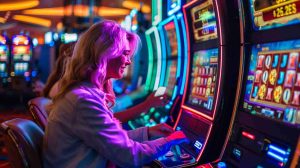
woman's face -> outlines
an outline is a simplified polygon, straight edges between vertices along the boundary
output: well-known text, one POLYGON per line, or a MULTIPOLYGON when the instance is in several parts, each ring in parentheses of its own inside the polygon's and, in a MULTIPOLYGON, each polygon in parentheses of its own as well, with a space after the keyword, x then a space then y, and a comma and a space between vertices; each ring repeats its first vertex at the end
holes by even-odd
POLYGON ((131 64, 130 48, 129 41, 127 40, 125 40, 125 48, 122 54, 119 56, 115 58, 109 60, 107 64, 107 78, 115 78, 117 79, 122 78, 126 67, 131 64))

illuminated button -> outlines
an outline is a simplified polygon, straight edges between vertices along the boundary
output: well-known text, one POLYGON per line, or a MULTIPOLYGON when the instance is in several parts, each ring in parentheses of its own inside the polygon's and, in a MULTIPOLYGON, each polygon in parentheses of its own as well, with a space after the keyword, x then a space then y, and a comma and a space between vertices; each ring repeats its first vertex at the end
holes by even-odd
POLYGON ((181 155, 180 154, 180 158, 183 160, 187 160, 192 158, 191 157, 189 154, 185 153, 181 155))
POLYGON ((174 156, 174 153, 172 151, 168 151, 165 155, 166 157, 170 157, 174 156))

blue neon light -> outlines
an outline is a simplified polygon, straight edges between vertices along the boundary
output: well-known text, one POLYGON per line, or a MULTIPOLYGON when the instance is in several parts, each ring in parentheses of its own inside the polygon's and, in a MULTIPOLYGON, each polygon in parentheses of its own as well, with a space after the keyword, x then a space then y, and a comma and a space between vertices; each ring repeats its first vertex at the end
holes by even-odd
MULTIPOLYGON (((183 40, 184 50, 182 53, 181 46, 180 44, 179 48, 180 46, 179 50, 181 53, 179 54, 182 54, 183 52, 183 58, 184 62, 182 78, 180 91, 180 95, 183 95, 185 83, 187 70, 187 65, 188 61, 187 50, 188 46, 187 45, 188 41, 187 43, 187 38, 186 29, 183 16, 182 13, 178 13, 180 14, 177 14, 178 21, 179 19, 181 23, 181 28, 183 29, 181 29, 183 40)), ((179 64, 181 65, 181 58, 179 64)), ((180 55, 181 56, 182 58, 182 55, 180 55)))
POLYGON ((280 148, 270 144, 269 147, 269 149, 273 150, 280 153, 284 155, 288 155, 290 153, 285 151, 285 150, 280 149, 280 148))
MULTIPOLYGON (((177 44, 178 50, 177 55, 178 53, 177 62, 176 79, 180 79, 181 65, 182 54, 181 41, 180 37, 181 38, 179 29, 179 25, 176 17, 175 16, 171 16, 163 21, 159 24, 158 29, 162 39, 162 48, 167 48, 165 41, 166 40, 164 32, 163 26, 172 21, 174 22, 177 39, 177 44)), ((162 50, 162 59, 163 57, 162 66, 162 72, 166 72, 167 56, 167 54, 166 50, 162 50)), ((171 99, 171 101, 173 101, 177 95, 178 87, 179 86, 175 85, 173 91, 171 99)), ((162 86, 163 86, 165 81, 166 73, 162 73, 160 77, 160 81, 159 85, 162 86)), ((183 14, 179 15, 182 19, 182 15, 183 14)))
POLYGON ((283 162, 284 162, 285 159, 283 157, 279 156, 276 154, 270 151, 268 151, 267 154, 268 155, 275 159, 280 161, 283 162))
POLYGON ((168 16, 172 15, 173 14, 179 10, 181 9, 181 0, 178 0, 174 2, 172 0, 168 0, 167 4, 168 10, 168 16))
POLYGON ((197 149, 201 150, 201 149, 203 145, 201 142, 197 141, 194 143, 194 145, 197 149))

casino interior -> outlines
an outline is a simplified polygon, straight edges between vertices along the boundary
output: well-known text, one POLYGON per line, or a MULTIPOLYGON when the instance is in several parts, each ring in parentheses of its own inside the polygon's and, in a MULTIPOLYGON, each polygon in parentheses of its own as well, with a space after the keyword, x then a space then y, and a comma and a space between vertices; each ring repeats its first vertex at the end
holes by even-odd
MULTIPOLYGON (((174 130, 183 132, 188 141, 170 146, 167 152, 161 154, 153 160, 139 166, 172 168, 185 167, 210 168, 300 168, 300 0, 129 0, 0 0, 0 168, 43 168, 42 148, 49 115, 47 108, 52 102, 48 85, 51 78, 60 79, 62 75, 52 75, 60 70, 63 74, 63 63, 58 61, 72 54, 74 46, 83 33, 95 23, 108 19, 116 22, 127 31, 135 33, 140 37, 141 46, 131 61, 131 65, 124 70, 123 79, 113 79, 113 90, 116 96, 116 103, 111 110, 116 113, 145 104, 151 107, 142 109, 139 115, 122 124, 122 129, 129 131, 143 127, 151 127, 164 123, 174 130), (147 103, 149 96, 158 97, 163 95, 167 101, 160 106, 147 103)), ((63 138, 60 143, 65 143, 63 138)))

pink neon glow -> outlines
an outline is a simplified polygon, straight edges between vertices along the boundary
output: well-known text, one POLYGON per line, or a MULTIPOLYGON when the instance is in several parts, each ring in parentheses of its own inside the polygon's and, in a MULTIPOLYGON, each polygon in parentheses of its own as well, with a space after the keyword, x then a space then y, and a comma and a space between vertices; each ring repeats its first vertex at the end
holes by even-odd
POLYGON ((250 140, 255 140, 255 136, 247 132, 243 131, 242 130, 242 135, 247 138, 252 139, 250 140))

